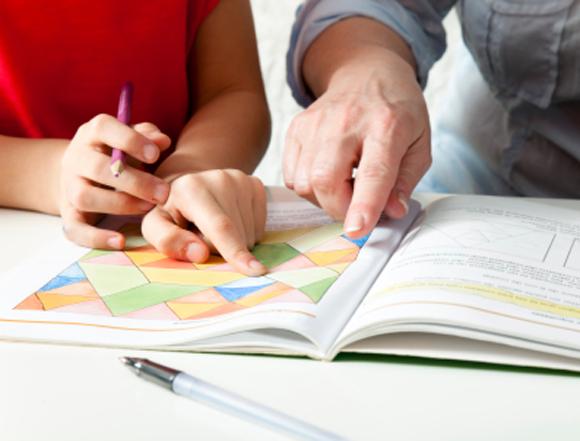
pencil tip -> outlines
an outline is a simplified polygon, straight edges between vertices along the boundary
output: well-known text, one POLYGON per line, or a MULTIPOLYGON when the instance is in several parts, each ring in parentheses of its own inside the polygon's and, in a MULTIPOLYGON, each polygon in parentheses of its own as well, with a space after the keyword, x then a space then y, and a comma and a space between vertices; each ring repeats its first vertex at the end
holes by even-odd
POLYGON ((119 176, 122 172, 124 168, 123 166, 123 162, 119 160, 115 160, 111 165, 110 168, 114 176, 115 177, 119 177, 119 176))

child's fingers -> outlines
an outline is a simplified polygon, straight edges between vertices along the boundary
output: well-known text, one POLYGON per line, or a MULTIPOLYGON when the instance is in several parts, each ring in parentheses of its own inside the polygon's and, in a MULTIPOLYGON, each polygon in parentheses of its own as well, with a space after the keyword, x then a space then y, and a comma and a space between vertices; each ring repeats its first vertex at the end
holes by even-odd
POLYGON ((252 276, 258 276, 265 273, 266 269, 248 250, 245 239, 241 235, 233 219, 207 190, 199 187, 196 191, 184 191, 180 193, 183 199, 180 206, 181 213, 189 220, 193 222, 204 235, 216 248, 219 253, 230 263, 243 273, 252 276))
POLYGON ((80 177, 76 177, 67 185, 66 192, 69 203, 78 211, 85 212, 102 213, 120 215, 134 215, 143 214, 149 211, 155 206, 153 203, 139 199, 123 192, 119 192, 96 187, 86 180, 80 177))
POLYGON ((84 159, 78 166, 78 173, 83 177, 97 183, 111 187, 140 199, 157 204, 164 204, 169 194, 169 184, 163 180, 149 173, 128 166, 119 176, 115 177, 111 172, 109 167, 110 161, 109 157, 95 151, 87 151, 84 159))
POLYGON ((200 263, 205 262, 208 258, 210 253, 207 244, 194 233, 178 226, 168 213, 158 207, 145 216, 142 223, 142 232, 145 239, 158 250, 162 253, 170 257, 175 259, 200 263))
POLYGON ((155 125, 151 123, 147 122, 143 122, 133 126, 134 130, 140 133, 152 141, 163 151, 169 148, 171 144, 171 139, 165 134, 155 125))
POLYGON ((119 149, 125 152, 129 155, 145 163, 155 163, 159 157, 160 153, 160 148, 153 142, 145 136, 128 126, 119 121, 111 115, 102 114, 95 117, 81 127, 77 134, 83 139, 86 144, 95 145, 99 145, 103 144, 113 148, 119 149))
POLYGON ((86 218, 71 206, 68 206, 61 210, 61 214, 63 221, 63 229, 67 238, 79 245, 91 248, 119 250, 123 249, 125 242, 124 236, 117 232, 98 228, 87 223, 86 218))
MULTIPOLYGON (((254 214, 252 208, 252 193, 253 189, 250 181, 245 173, 237 170, 226 170, 212 175, 210 181, 214 182, 213 195, 217 203, 221 206, 222 210, 230 216, 241 236, 245 238, 246 248, 251 249, 255 244, 254 214)), ((195 192, 195 183, 190 190, 195 192)))
POLYGON ((258 242, 263 238, 267 216, 267 196, 265 188, 261 180, 256 177, 251 177, 252 188, 253 187, 251 200, 252 204, 252 209, 254 221, 255 237, 256 242, 258 242))

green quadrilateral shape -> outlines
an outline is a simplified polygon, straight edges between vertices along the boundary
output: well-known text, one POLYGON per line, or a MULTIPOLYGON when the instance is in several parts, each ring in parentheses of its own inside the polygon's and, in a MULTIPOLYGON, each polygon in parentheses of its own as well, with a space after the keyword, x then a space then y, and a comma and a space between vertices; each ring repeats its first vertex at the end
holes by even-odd
POLYGON ((321 299, 332 284, 336 281, 337 277, 331 277, 313 283, 306 286, 300 288, 300 291, 307 295, 311 298, 313 302, 317 303, 321 299))
POLYGON ((79 264, 86 276, 100 296, 106 296, 114 293, 123 291, 149 283, 149 281, 136 266, 124 265, 114 265, 90 263, 82 261, 79 264))
POLYGON ((199 286, 175 285, 167 284, 151 283, 149 284, 137 287, 121 292, 116 293, 102 298, 114 315, 119 316, 151 306, 157 305, 167 301, 177 299, 184 296, 207 289, 207 287, 199 286))
POLYGON ((273 268, 292 259, 300 254, 299 252, 290 246, 284 243, 277 243, 275 244, 260 244, 254 247, 252 253, 256 258, 258 260, 268 268, 273 268))

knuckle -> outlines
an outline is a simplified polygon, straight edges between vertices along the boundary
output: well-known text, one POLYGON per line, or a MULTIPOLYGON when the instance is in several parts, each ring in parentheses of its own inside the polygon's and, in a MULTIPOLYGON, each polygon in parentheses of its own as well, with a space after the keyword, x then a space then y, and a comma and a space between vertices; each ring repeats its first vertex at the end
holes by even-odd
POLYGON ((143 139, 141 134, 134 130, 132 130, 128 132, 127 133, 124 140, 124 145, 132 150, 136 150, 139 149, 139 153, 141 153, 140 147, 141 147, 143 143, 143 139))
POLYGON ((232 253, 232 257, 234 261, 240 261, 246 258, 248 254, 248 250, 244 248, 238 248, 232 253))
POLYGON ((220 215, 215 218, 213 222, 216 230, 218 234, 225 235, 230 235, 236 231, 236 228, 232 220, 228 216, 224 215, 220 215))
POLYGON ((245 173, 238 169, 229 169, 225 170, 225 172, 228 177, 228 178, 232 178, 237 181, 241 181, 246 179, 248 177, 245 173))
POLYGON ((369 181, 385 181, 394 174, 396 168, 392 166, 383 161, 376 161, 362 168, 357 169, 357 178, 369 181))
POLYGON ((138 131, 149 132, 158 131, 159 129, 153 123, 147 122, 143 122, 136 124, 133 128, 138 131))
POLYGON ((325 165, 325 166, 315 166, 311 172, 311 178, 310 178, 313 188, 322 192, 327 193, 332 191, 336 185, 336 172, 331 168, 325 165))
POLYGON ((86 122, 79 126, 77 130, 74 138, 82 138, 87 137, 91 130, 91 121, 87 122, 86 122))
POLYGON ((338 127, 342 132, 346 132, 350 130, 350 129, 361 116, 362 110, 360 106, 356 104, 353 104, 348 106, 344 107, 339 111, 337 119, 338 127))
POLYGON ((230 177, 227 171, 222 169, 218 169, 216 170, 212 170, 210 173, 211 178, 214 183, 219 186, 222 187, 229 186, 227 185, 231 183, 230 177))
POLYGON ((178 239, 177 235, 172 232, 165 232, 157 236, 155 245, 158 250, 162 253, 166 255, 171 256, 175 254, 174 249, 178 239))
POLYGON ((88 124, 89 125, 89 129, 92 133, 96 133, 102 131, 106 126, 109 121, 110 117, 109 115, 102 113, 97 115, 90 120, 88 124))
POLYGON ((86 186, 80 185, 74 185, 70 186, 68 190, 69 200, 72 206, 80 210, 84 210, 88 208, 90 204, 90 193, 86 186))
POLYGON ((293 183, 295 192, 300 196, 306 198, 306 197, 310 197, 312 194, 312 189, 309 182, 300 182, 299 184, 295 183, 294 184, 293 183))
POLYGON ((290 132, 296 136, 299 132, 300 128, 305 124, 308 119, 308 116, 307 111, 302 111, 294 117, 290 125, 290 132))

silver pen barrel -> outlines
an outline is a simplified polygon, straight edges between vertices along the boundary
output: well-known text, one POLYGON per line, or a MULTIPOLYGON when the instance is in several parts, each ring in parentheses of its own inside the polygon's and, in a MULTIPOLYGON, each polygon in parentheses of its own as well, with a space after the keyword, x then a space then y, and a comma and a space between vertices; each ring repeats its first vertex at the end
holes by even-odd
POLYGON ((147 380, 157 384, 169 390, 172 390, 173 382, 175 378, 180 372, 180 371, 158 364, 149 360, 139 358, 127 357, 121 357, 121 361, 133 371, 137 375, 142 377, 147 380))

